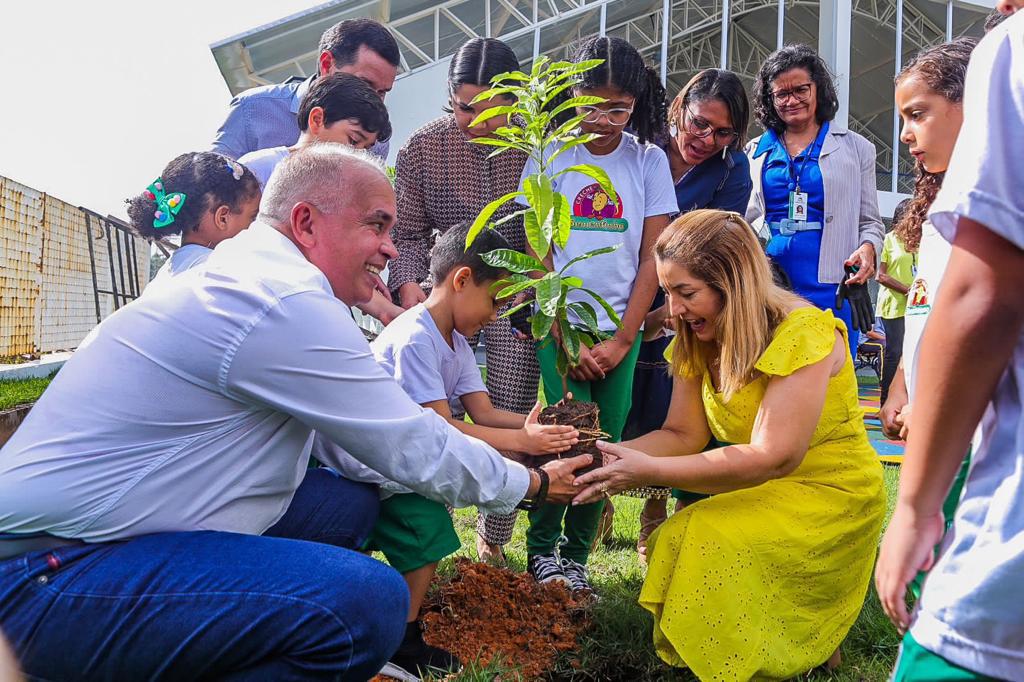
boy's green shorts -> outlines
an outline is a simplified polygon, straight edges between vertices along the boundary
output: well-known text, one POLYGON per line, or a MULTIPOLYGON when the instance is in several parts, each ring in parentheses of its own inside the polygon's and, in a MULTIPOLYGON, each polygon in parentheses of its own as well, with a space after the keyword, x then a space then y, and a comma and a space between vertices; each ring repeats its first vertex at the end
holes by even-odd
POLYGON ((458 550, 461 544, 455 531, 451 517, 445 505, 415 494, 397 494, 381 501, 378 519, 365 548, 382 552, 392 567, 404 574, 440 560, 458 550))
POLYGON ((970 682, 992 680, 990 677, 965 669, 922 647, 908 632, 904 637, 891 680, 893 682, 970 682))

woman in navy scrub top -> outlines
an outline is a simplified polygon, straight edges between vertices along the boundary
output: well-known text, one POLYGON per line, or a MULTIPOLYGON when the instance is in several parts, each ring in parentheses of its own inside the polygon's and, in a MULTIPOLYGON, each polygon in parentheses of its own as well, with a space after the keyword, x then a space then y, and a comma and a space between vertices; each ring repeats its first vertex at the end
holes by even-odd
POLYGON ((836 287, 842 279, 857 285, 874 276, 884 231, 877 205, 875 174, 875 147, 863 137, 833 123, 838 104, 832 79, 822 59, 810 48, 803 45, 791 45, 774 52, 762 65, 755 84, 757 117, 767 132, 747 145, 754 188, 746 213, 747 220, 769 239, 766 252, 787 273, 794 291, 822 309, 831 309, 848 327, 851 350, 855 354, 858 334, 851 326, 851 306, 835 309, 836 287), (846 263, 858 269, 852 277, 843 272, 846 263))

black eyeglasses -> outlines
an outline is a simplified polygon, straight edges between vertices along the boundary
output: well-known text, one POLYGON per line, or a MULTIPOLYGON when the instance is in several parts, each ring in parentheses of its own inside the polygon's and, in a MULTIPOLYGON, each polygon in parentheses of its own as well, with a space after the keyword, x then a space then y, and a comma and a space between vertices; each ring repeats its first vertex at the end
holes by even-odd
POLYGON ((791 97, 795 98, 799 102, 806 102, 810 96, 813 83, 810 82, 793 87, 792 89, 776 90, 771 93, 773 100, 776 104, 782 104, 791 97))
POLYGON ((738 136, 738 132, 730 128, 723 128, 715 129, 710 122, 696 115, 687 107, 684 119, 685 126, 689 133, 699 138, 704 139, 713 136, 716 143, 722 146, 726 146, 732 143, 738 136))

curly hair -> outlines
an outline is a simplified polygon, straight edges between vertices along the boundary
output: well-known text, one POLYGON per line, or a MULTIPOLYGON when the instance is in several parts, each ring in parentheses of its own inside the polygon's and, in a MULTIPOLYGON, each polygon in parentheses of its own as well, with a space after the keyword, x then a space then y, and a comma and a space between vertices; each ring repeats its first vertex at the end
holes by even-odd
MULTIPOLYGON (((595 59, 604 60, 602 64, 582 74, 576 88, 585 90, 612 86, 636 98, 634 108, 628 124, 641 143, 652 141, 664 134, 667 128, 667 112, 666 93, 657 72, 646 63, 635 47, 621 38, 610 36, 596 36, 583 40, 578 46, 573 57, 573 63, 595 59)), ((571 109, 562 113, 556 120, 555 125, 562 124, 576 114, 571 109)), ((570 97, 569 90, 549 106, 553 107, 570 97)))
POLYGON ((183 153, 171 161, 163 170, 160 177, 167 193, 180 192, 185 194, 186 198, 172 223, 162 228, 154 228, 154 214, 157 209, 156 200, 146 191, 125 200, 131 225, 135 231, 148 240, 158 240, 169 235, 198 230, 203 217, 208 212, 226 204, 234 214, 243 211, 243 204, 252 198, 261 196, 258 181, 251 171, 230 158, 214 152, 183 153))
MULTIPOLYGON (((973 38, 960 38, 951 42, 923 50, 895 77, 896 86, 908 79, 917 78, 924 82, 932 91, 953 103, 962 103, 967 67, 971 54, 978 41, 973 38)), ((929 173, 918 161, 915 166, 916 176, 913 198, 894 228, 894 233, 908 252, 917 252, 920 243, 922 226, 943 182, 945 172, 929 173)))
POLYGON ((839 105, 833 77, 826 64, 814 49, 804 44, 793 44, 782 47, 771 54, 761 66, 754 83, 755 99, 755 115, 761 126, 781 134, 786 127, 775 107, 772 95, 772 82, 784 72, 799 68, 806 70, 815 86, 816 94, 816 118, 819 124, 833 119, 837 112, 839 105))

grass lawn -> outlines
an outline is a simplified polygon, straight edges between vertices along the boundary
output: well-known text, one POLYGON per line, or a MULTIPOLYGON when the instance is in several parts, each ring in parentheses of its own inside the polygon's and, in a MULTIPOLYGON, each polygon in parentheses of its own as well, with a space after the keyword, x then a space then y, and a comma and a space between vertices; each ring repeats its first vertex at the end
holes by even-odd
MULTIPOLYGON (((651 617, 636 602, 643 581, 644 570, 637 561, 635 548, 642 500, 617 496, 614 535, 611 547, 601 547, 592 555, 589 563, 593 582, 602 599, 593 612, 594 627, 582 640, 580 649, 575 655, 583 665, 574 670, 567 662, 553 670, 550 678, 558 680, 615 680, 650 681, 695 679, 689 674, 661 663, 653 651, 651 617)), ((899 638, 882 611, 872 585, 861 614, 842 647, 843 664, 835 673, 814 672, 802 678, 806 680, 879 681, 887 679, 895 661, 899 638)), ((455 513, 456 528, 464 545, 457 555, 475 558, 475 509, 462 509, 455 513)), ((512 542, 505 548, 512 570, 525 571, 525 543, 526 515, 521 513, 512 542)), ((465 682, 492 682, 497 672, 513 672, 514 667, 468 665, 456 679, 465 682)), ((890 516, 895 499, 899 468, 886 466, 885 475, 890 516)), ((441 575, 450 574, 452 566, 451 557, 441 564, 441 575)), ((511 675, 502 679, 516 679, 511 675)))
POLYGON ((0 411, 20 405, 36 401, 52 380, 56 373, 47 377, 15 380, 0 380, 0 411))

